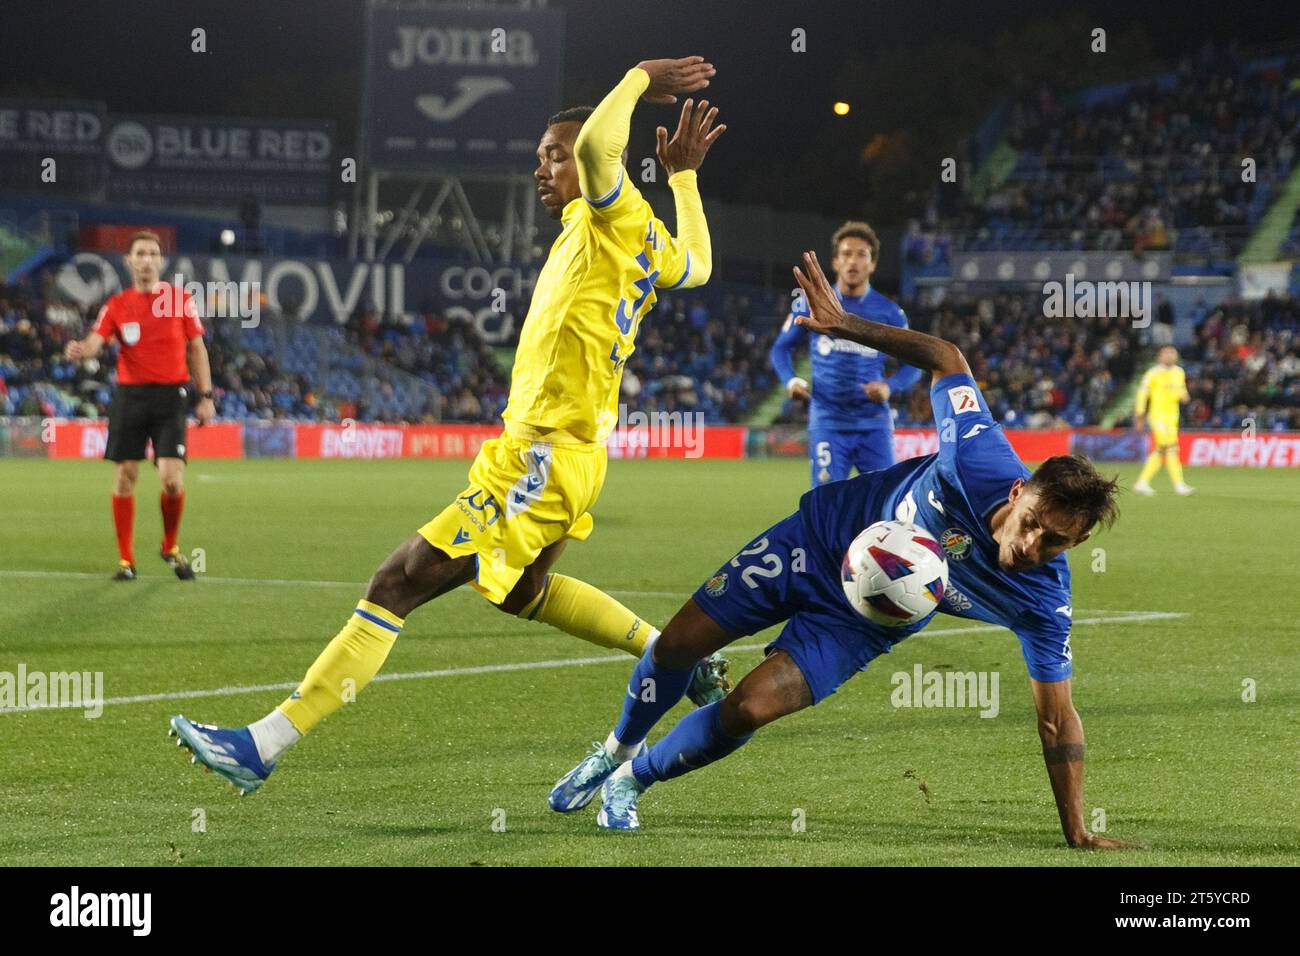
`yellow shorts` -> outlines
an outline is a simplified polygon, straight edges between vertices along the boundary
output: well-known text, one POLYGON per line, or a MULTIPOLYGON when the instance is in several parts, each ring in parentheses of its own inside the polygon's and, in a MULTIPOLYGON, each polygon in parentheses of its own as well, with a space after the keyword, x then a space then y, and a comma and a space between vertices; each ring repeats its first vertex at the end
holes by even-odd
POLYGON ((1172 422, 1150 421, 1149 428, 1154 449, 1162 449, 1172 446, 1177 447, 1179 443, 1178 436, 1178 425, 1176 421, 1172 422))
POLYGON ((590 511, 601 491, 607 468, 607 453, 604 444, 569 444, 532 441, 505 433, 483 444, 469 471, 469 487, 438 515, 418 530, 420 535, 434 547, 453 558, 471 554, 476 555, 476 575, 472 585, 494 604, 502 603, 524 571, 545 547, 563 539, 586 540, 594 525, 590 511))

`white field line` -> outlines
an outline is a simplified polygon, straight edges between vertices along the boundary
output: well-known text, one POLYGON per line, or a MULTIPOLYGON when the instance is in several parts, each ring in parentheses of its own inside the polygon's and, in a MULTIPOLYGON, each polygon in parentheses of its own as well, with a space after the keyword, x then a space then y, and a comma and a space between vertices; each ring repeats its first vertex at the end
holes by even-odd
MULTIPOLYGON (((376 675, 372 682, 415 680, 607 664, 631 661, 628 655, 615 653, 594 657, 572 658, 463 667, 376 675)), ((166 692, 109 698, 102 702, 104 706, 216 697, 296 689, 297 681, 255 685, 237 685, 208 689, 166 692)), ((1187 613, 1151 611, 1102 612, 1105 616, 1075 620, 1074 626, 1130 623, 1187 617, 1187 613)), ((954 627, 918 632, 929 636, 995 632, 1006 630, 999 625, 976 625, 968 627, 954 627)), ((62 703, 55 707, 26 707, 0 708, 0 715, 39 710, 68 709, 86 709, 86 702, 62 703)), ((746 652, 764 649, 765 643, 730 645, 727 650, 733 652, 746 652)))
MULTIPOLYGON (((355 582, 324 580, 308 580, 265 578, 238 578, 213 576, 198 572, 195 580, 204 584, 256 586, 260 585, 311 588, 345 588, 364 592, 369 582, 355 582)), ((111 581, 111 574, 87 572, 24 570, 0 570, 0 578, 111 581)), ((643 597, 685 597, 687 593, 679 591, 608 590, 604 593, 616 596, 643 597)), ((161 571, 155 576, 161 580, 171 580, 171 571, 161 571)), ((465 586, 457 590, 466 593, 473 593, 471 588, 465 586)))

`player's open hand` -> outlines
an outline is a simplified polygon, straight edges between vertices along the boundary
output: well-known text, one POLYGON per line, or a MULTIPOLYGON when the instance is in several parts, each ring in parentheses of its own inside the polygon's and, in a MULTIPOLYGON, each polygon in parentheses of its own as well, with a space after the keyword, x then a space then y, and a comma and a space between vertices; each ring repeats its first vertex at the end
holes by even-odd
POLYGON ((637 68, 644 70, 650 76, 650 83, 642 97, 648 102, 667 104, 676 104, 676 93, 693 93, 708 86, 710 78, 716 74, 716 69, 701 56, 691 56, 683 58, 647 60, 637 64, 637 68))
POLYGON ((1142 844, 1134 843, 1112 838, 1099 836, 1089 831, 1085 831, 1084 835, 1071 845, 1077 849, 1147 849, 1142 844))
POLYGON ((710 108, 707 99, 696 104, 688 98, 683 105, 678 127, 670 141, 664 126, 656 129, 658 159, 670 176, 679 170, 699 168, 712 144, 727 128, 725 124, 713 127, 718 111, 717 107, 710 108))
POLYGON ((796 266, 792 271, 804 294, 809 314, 795 314, 795 321, 813 331, 832 335, 844 325, 845 314, 814 253, 809 250, 803 254, 803 270, 796 266))

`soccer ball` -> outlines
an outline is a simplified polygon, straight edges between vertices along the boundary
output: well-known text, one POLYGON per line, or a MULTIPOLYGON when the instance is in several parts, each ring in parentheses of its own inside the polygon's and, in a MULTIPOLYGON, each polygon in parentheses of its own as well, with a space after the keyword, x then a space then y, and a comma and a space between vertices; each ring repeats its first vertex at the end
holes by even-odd
POLYGON ((850 605, 865 618, 884 627, 897 627, 915 624, 925 619, 936 611, 947 587, 948 567, 941 546, 935 538, 919 526, 894 520, 883 520, 870 526, 859 534, 849 546, 842 563, 842 583, 850 605))

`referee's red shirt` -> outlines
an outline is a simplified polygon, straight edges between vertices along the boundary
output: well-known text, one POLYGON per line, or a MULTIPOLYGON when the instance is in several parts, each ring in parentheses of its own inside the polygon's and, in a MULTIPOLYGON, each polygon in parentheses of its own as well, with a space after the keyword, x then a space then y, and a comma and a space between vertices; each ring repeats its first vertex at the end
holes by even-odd
POLYGON ((164 384, 169 385, 185 384, 190 378, 186 355, 187 341, 203 335, 203 327, 192 298, 170 284, 160 282, 151 293, 129 289, 112 296, 101 309, 92 331, 108 341, 117 340, 120 344, 118 363, 118 383, 124 385, 164 384), (177 308, 178 293, 181 307, 177 308))

